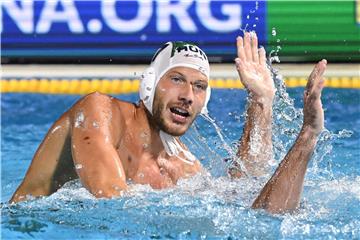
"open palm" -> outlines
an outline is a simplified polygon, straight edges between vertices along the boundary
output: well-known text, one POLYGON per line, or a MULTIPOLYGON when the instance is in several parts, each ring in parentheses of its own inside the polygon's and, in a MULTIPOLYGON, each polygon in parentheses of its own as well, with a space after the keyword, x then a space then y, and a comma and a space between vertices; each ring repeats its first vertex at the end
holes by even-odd
POLYGON ((258 48, 258 41, 256 33, 250 33, 246 32, 244 35, 244 38, 240 37, 237 38, 237 53, 238 57, 235 59, 237 71, 238 71, 241 81, 250 94, 253 99, 258 100, 270 101, 271 104, 276 90, 273 82, 271 73, 266 63, 266 53, 264 48, 258 48))

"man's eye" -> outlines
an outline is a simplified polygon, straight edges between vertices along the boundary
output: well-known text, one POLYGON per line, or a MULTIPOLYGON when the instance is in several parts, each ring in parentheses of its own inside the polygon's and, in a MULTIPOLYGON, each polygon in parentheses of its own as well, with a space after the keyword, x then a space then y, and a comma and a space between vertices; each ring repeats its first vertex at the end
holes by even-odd
POLYGON ((176 83, 181 83, 182 81, 182 79, 178 77, 172 77, 171 80, 176 83))
POLYGON ((205 84, 196 84, 194 85, 196 89, 205 91, 207 87, 205 84))

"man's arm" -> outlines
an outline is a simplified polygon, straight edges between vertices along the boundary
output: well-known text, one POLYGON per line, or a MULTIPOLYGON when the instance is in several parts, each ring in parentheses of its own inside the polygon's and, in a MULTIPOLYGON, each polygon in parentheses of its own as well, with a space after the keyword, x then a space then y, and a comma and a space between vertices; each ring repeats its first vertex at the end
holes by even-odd
POLYGON ((72 145, 72 154, 75 167, 82 183, 91 193, 97 197, 108 197, 119 196, 122 190, 126 190, 127 188, 125 172, 120 158, 116 150, 115 146, 118 141, 119 131, 124 128, 124 121, 118 108, 112 101, 110 97, 99 93, 92 93, 79 102, 72 110, 72 133, 71 137, 72 145))
POLYGON ((298 207, 303 187, 304 178, 308 164, 316 144, 317 138, 324 126, 324 115, 321 100, 321 92, 323 88, 323 74, 326 68, 327 61, 322 59, 315 67, 309 78, 304 94, 304 119, 303 126, 295 143, 277 169, 271 178, 264 187, 252 206, 254 208, 263 208, 270 212, 275 213, 283 212, 293 210, 298 207))
MULTIPOLYGON (((266 173, 267 163, 272 157, 272 142, 271 138, 272 106, 273 100, 275 93, 275 88, 271 73, 266 63, 266 54, 264 48, 258 48, 258 40, 256 34, 246 32, 243 37, 237 37, 237 53, 238 57, 235 60, 238 73, 241 81, 249 93, 249 99, 246 114, 246 118, 242 136, 240 140, 237 155, 244 165, 248 174, 256 176, 266 173)), ((240 177, 242 173, 233 169, 230 173, 233 177, 240 177)), ((235 161, 235 168, 237 164, 235 161)))

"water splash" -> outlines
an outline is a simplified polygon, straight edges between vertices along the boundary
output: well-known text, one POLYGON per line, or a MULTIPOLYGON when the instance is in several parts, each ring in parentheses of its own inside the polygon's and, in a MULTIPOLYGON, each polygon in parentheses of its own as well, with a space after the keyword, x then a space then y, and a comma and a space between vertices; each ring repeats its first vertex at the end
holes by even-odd
MULTIPOLYGON (((227 157, 227 161, 228 159, 226 166, 227 170, 230 167, 235 167, 234 162, 236 162, 236 166, 238 166, 240 171, 246 175, 244 176, 248 176, 246 168, 243 163, 243 162, 239 160, 237 155, 236 152, 237 150, 230 146, 225 139, 224 135, 220 127, 216 124, 215 120, 211 118, 208 114, 202 114, 202 117, 206 120, 211 123, 215 130, 217 134, 221 141, 222 145, 227 152, 228 156, 227 157)), ((235 146, 237 147, 237 143, 235 146)))
POLYGON ((212 124, 222 143, 225 150, 228 152, 229 156, 235 156, 235 152, 234 151, 225 140, 224 136, 220 127, 216 124, 215 120, 211 118, 208 114, 203 114, 202 117, 210 123, 212 124))
POLYGON ((248 20, 251 20, 249 19, 254 18, 255 22, 259 21, 259 17, 256 14, 259 8, 259 2, 257 1, 255 1, 255 6, 249 10, 249 12, 246 16, 245 27, 240 27, 240 30, 244 32, 251 30, 252 30, 256 29, 257 25, 256 23, 252 24, 251 27, 248 20), (251 29, 248 29, 249 25, 251 29))
MULTIPOLYGON (((283 78, 276 69, 272 68, 269 63, 276 89, 277 89, 273 105, 272 139, 273 145, 274 157, 269 159, 268 163, 273 169, 277 167, 280 162, 294 143, 302 126, 303 120, 303 114, 302 110, 295 107, 294 99, 289 96, 283 78)), ((208 159, 208 165, 205 163, 211 169, 211 173, 217 176, 223 176, 227 172, 227 168, 235 161, 242 163, 236 155, 238 147, 238 141, 234 144, 229 144, 229 138, 218 125, 215 120, 208 115, 202 115, 203 119, 211 125, 206 127, 213 129, 215 136, 215 149, 208 135, 207 138, 201 137, 197 124, 189 131, 195 133, 189 139, 189 134, 185 144, 193 146, 191 150, 199 156, 201 160, 208 159), (225 164, 223 159, 231 160, 225 164), (222 156, 221 151, 225 151, 222 156)), ((323 175, 327 177, 331 177, 331 158, 325 157, 330 155, 332 151, 332 145, 334 140, 340 137, 350 137, 352 132, 344 129, 337 134, 332 133, 325 129, 320 137, 311 162, 308 172, 313 175, 323 175), (326 169, 319 165, 326 165, 326 169)), ((253 151, 257 151, 260 139, 251 138, 255 141, 251 143, 253 151)), ((246 169, 242 164, 240 170, 246 173, 246 169)), ((246 119, 246 109, 241 118, 246 119)), ((202 123, 200 127, 205 127, 202 123)))
MULTIPOLYGON (((216 136, 211 136, 203 137, 201 133, 204 129, 213 129, 215 122, 211 124, 209 121, 203 122, 204 118, 198 118, 192 125, 190 130, 183 136, 181 138, 184 143, 189 146, 192 152, 196 153, 198 158, 206 168, 210 171, 212 175, 218 177, 226 175, 228 168, 224 160, 229 157, 229 152, 225 150, 230 148, 222 133, 220 132, 221 138, 220 138, 215 129, 216 136), (224 147, 225 144, 228 147, 224 147)), ((220 127, 217 126, 214 128, 220 131, 220 127)), ((232 150, 229 151, 232 152, 232 150)))
MULTIPOLYGON (((294 100, 289 95, 286 90, 286 87, 282 75, 279 74, 277 70, 269 66, 272 73, 276 89, 277 89, 273 106, 273 133, 272 137, 275 157, 276 161, 273 165, 276 166, 283 159, 294 142, 300 131, 303 123, 303 113, 302 109, 297 109, 294 104, 294 100)), ((341 130, 337 134, 332 132, 325 128, 318 138, 318 140, 312 159, 311 164, 307 172, 314 178, 324 177, 326 179, 333 179, 332 166, 332 160, 330 156, 332 152, 334 141, 341 138, 347 138, 352 136, 353 132, 345 129, 341 130), (319 166, 325 164, 325 168, 319 166)))
POLYGON ((287 151, 293 143, 297 136, 302 125, 303 114, 301 109, 296 109, 294 105, 294 101, 289 95, 286 90, 285 83, 282 76, 278 72, 278 71, 269 65, 271 70, 275 86, 277 90, 275 96, 273 106, 273 120, 272 127, 273 131, 272 138, 274 150, 274 157, 278 160, 283 159, 287 152, 287 151))
MULTIPOLYGON (((276 40, 276 44, 275 49, 272 49, 269 54, 269 60, 270 64, 274 62, 280 63, 281 62, 279 57, 279 53, 281 50, 282 49, 280 43, 281 45, 281 41, 280 38, 277 38, 276 40)), ((271 33, 272 37, 276 37, 278 33, 275 27, 273 27, 271 31, 271 33)))

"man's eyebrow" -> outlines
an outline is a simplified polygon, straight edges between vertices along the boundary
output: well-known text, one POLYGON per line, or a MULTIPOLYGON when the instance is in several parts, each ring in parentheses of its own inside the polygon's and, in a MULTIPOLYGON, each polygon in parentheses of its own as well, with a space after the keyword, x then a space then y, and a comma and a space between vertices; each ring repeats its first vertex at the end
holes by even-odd
POLYGON ((175 70, 174 70, 169 73, 171 74, 178 74, 182 76, 183 77, 185 77, 185 75, 180 72, 179 72, 175 70))
POLYGON ((196 81, 205 82, 203 83, 208 83, 208 81, 204 79, 200 78, 202 79, 194 80, 196 81))
MULTIPOLYGON (((181 75, 182 78, 186 79, 186 76, 182 73, 175 70, 173 70, 168 74, 177 74, 181 75)), ((209 82, 207 80, 203 78, 200 78, 194 81, 198 81, 207 82, 205 83, 209 82)))

